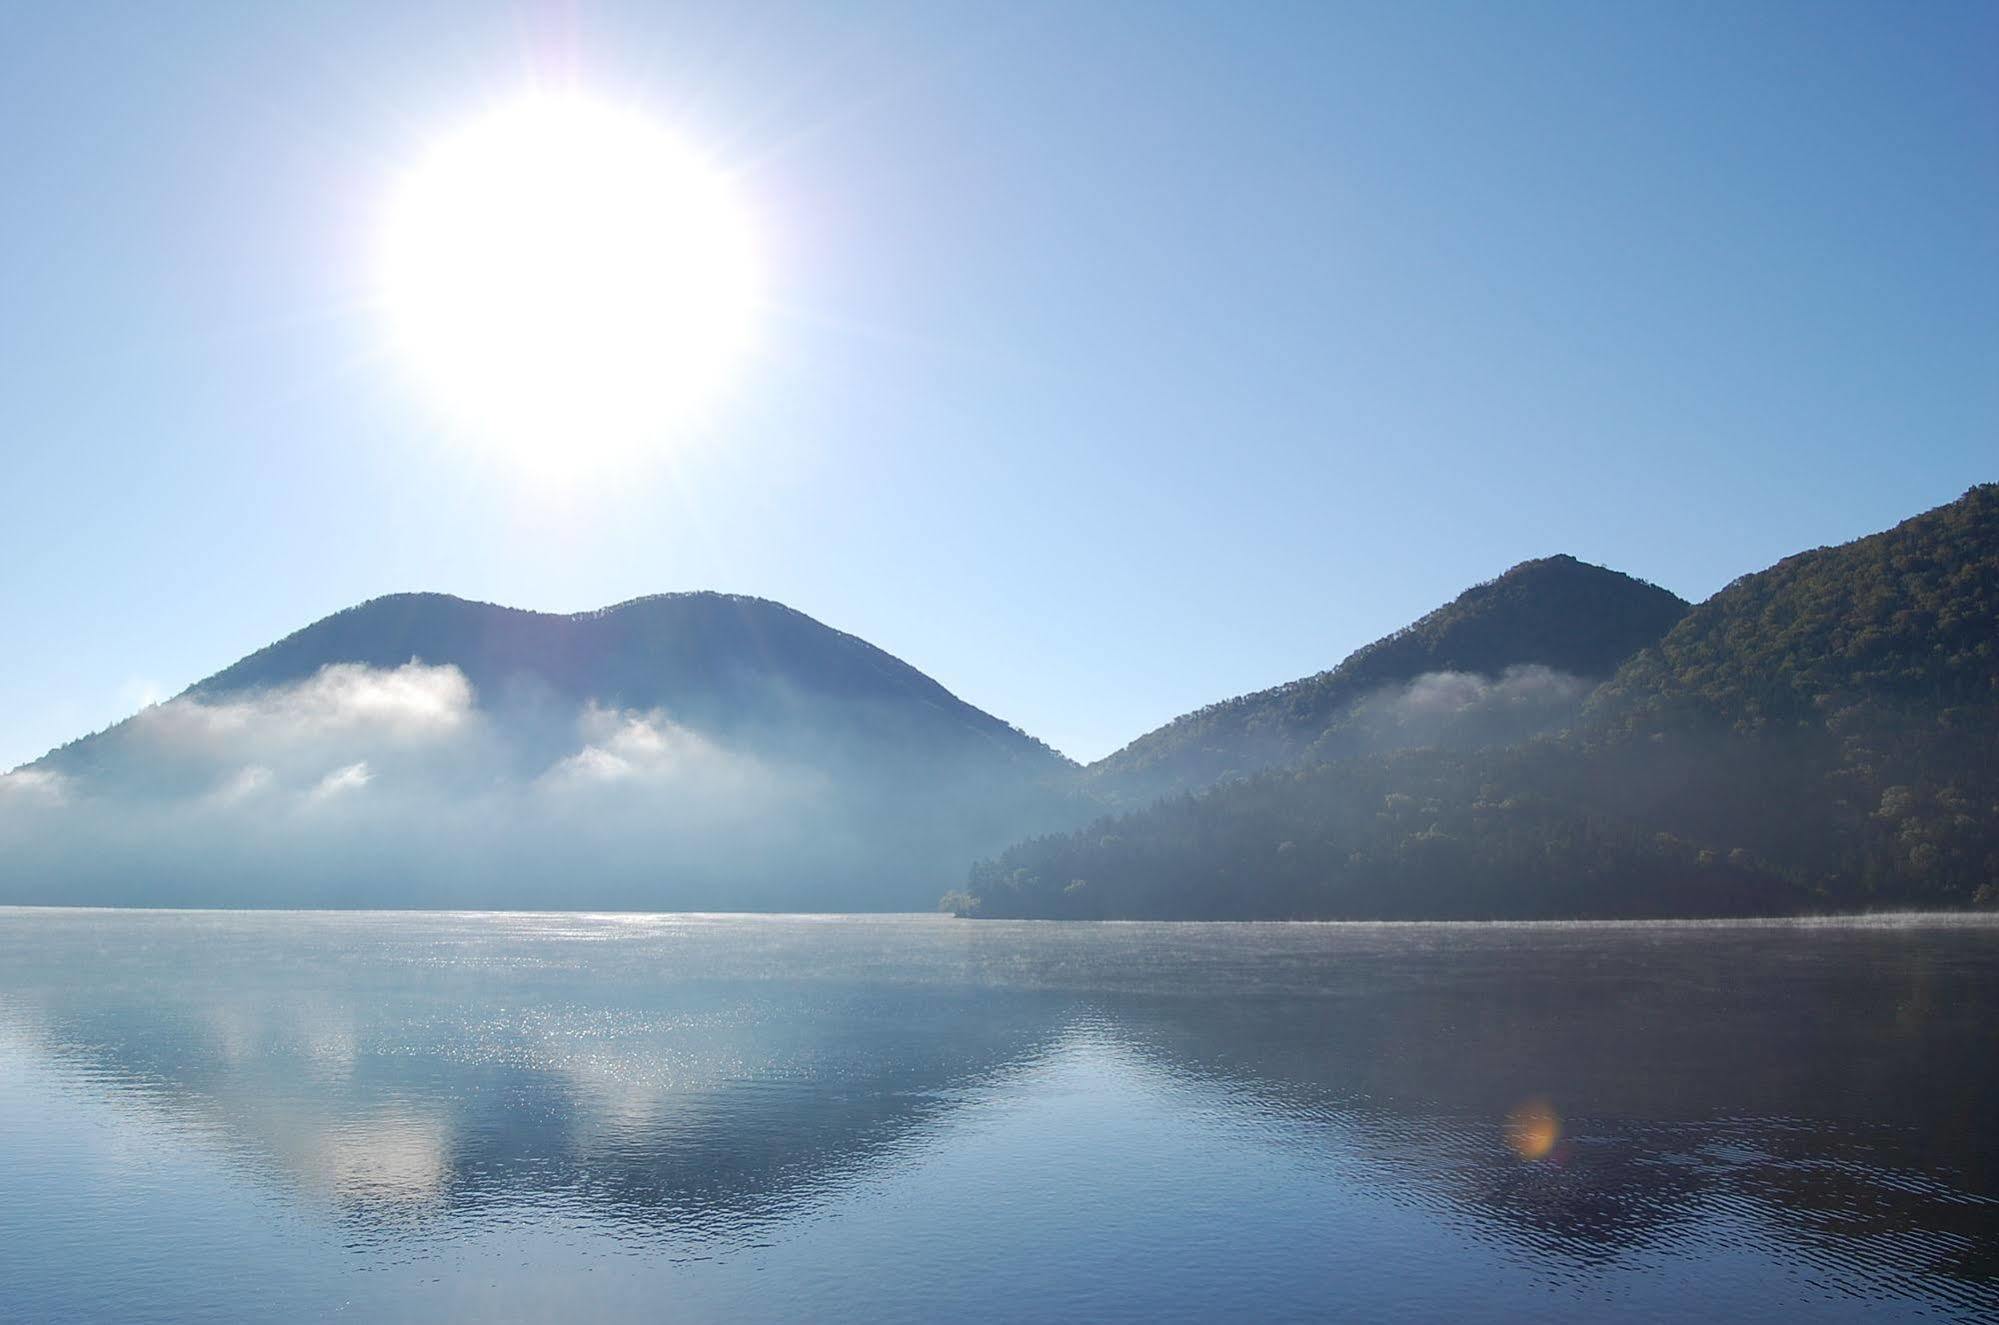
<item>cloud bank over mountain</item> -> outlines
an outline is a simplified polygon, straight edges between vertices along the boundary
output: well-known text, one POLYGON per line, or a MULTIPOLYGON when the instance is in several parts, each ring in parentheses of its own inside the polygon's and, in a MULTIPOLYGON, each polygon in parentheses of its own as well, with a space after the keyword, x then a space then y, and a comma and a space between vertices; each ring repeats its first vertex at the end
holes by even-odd
POLYGON ((336 663, 297 683, 219 699, 190 694, 149 708, 129 720, 83 772, 30 767, 0 776, 0 840, 13 858, 8 900, 118 901, 163 889, 178 899, 192 885, 203 900, 307 903, 484 900, 495 890, 523 904, 561 871, 592 876, 575 894, 580 905, 684 897, 712 902, 694 882, 727 878, 734 889, 775 869, 798 869, 809 879, 814 858, 840 867, 854 847, 841 796, 820 771, 731 748, 674 722, 661 710, 620 709, 592 702, 567 707, 566 721, 553 721, 546 703, 526 722, 486 707, 458 667, 413 662, 393 669, 336 663))
POLYGON ((0 903, 810 910, 924 910, 968 862, 1026 834, 1078 822, 1071 762, 875 646, 768 600, 706 592, 659 595, 573 615, 537 613, 434 594, 392 594, 328 616, 235 663, 173 698, 0 778, 0 903))

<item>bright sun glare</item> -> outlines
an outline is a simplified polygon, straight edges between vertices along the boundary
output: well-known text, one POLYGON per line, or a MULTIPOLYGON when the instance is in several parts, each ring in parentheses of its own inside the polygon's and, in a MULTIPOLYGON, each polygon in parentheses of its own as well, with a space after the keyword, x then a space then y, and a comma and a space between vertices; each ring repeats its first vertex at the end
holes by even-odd
POLYGON ((715 393, 745 348, 758 293, 752 228, 724 178, 669 133, 636 112, 576 96, 538 96, 490 113, 436 142, 401 182, 390 206, 380 288, 396 348, 466 434, 542 471, 578 473, 663 440, 715 393))

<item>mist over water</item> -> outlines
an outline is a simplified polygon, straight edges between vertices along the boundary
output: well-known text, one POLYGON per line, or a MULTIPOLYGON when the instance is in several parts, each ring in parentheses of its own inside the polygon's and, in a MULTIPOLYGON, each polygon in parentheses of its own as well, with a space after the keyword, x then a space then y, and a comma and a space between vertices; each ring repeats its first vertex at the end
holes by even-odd
POLYGON ((1973 1317, 1999 1310, 1999 1146, 1988 1123, 1999 1093, 1999 926, 1973 921, 1590 925, 1057 925, 920 918, 0 911, 0 1318, 548 1318, 582 1300, 608 1318, 895 1319, 1065 1317, 1660 1318, 1868 1319, 1973 1317))

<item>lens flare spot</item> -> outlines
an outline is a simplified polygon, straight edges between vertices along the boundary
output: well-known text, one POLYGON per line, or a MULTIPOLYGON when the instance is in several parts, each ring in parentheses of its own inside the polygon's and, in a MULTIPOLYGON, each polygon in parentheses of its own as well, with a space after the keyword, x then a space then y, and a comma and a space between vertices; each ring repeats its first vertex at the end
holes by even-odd
POLYGON ((1524 1102, 1509 1112, 1504 1125, 1504 1136, 1507 1144, 1521 1159, 1537 1161, 1548 1156, 1562 1137, 1561 1120, 1549 1100, 1536 1098, 1524 1102))

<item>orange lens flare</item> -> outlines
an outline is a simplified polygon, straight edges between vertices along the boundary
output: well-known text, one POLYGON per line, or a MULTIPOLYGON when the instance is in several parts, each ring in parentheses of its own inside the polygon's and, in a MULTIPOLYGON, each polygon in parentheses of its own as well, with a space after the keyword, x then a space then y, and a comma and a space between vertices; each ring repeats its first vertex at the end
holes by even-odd
POLYGON ((1531 1161, 1543 1159, 1553 1150, 1561 1136, 1561 1122, 1551 1103, 1545 1099, 1533 1099, 1520 1104, 1509 1113, 1504 1124, 1504 1136, 1507 1144, 1520 1158, 1531 1161))

